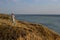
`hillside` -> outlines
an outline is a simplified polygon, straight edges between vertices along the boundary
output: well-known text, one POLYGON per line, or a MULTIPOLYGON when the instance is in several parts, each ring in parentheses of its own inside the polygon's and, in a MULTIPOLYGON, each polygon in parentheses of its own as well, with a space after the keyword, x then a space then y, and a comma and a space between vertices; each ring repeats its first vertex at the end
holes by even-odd
POLYGON ((6 14, 0 14, 0 40, 60 40, 60 35, 57 33, 53 31, 45 26, 41 24, 35 24, 27 22, 23 21, 25 22, 18 20, 16 20, 16 25, 13 25, 12 21, 11 20, 11 16, 6 14))

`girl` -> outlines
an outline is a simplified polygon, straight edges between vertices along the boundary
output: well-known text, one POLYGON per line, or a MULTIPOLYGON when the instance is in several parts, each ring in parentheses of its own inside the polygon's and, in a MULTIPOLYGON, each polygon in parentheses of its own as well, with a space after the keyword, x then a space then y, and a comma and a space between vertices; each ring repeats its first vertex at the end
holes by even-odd
POLYGON ((15 26, 15 17, 13 13, 11 15, 12 21, 14 24, 15 26))

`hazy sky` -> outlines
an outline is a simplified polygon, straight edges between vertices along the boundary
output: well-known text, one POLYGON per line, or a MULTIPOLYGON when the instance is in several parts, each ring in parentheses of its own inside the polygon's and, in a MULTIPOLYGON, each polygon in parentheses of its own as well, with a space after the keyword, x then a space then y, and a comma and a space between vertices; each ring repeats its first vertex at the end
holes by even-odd
POLYGON ((34 13, 47 14, 60 14, 60 0, 0 0, 0 13, 12 13, 10 12, 19 13, 21 14, 22 13, 32 13, 30 14, 34 13))

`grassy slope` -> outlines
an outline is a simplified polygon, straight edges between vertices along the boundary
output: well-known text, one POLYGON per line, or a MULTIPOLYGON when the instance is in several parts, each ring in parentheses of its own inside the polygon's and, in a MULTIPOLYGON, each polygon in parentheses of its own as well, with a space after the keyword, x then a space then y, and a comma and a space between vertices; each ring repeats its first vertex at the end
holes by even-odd
POLYGON ((13 25, 12 20, 11 22, 11 17, 8 15, 4 14, 0 14, 0 40, 60 40, 60 35, 53 31, 44 26, 40 24, 34 24, 26 22, 16 20, 16 25, 13 25))

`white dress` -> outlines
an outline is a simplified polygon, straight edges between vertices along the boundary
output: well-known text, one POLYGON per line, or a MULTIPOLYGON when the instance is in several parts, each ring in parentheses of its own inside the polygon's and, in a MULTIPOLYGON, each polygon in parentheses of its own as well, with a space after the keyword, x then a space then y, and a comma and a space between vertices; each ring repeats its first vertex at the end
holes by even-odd
POLYGON ((15 17, 16 16, 12 15, 12 20, 15 25, 15 17))

